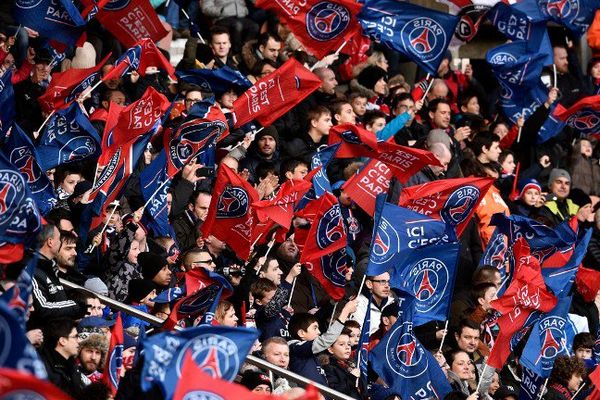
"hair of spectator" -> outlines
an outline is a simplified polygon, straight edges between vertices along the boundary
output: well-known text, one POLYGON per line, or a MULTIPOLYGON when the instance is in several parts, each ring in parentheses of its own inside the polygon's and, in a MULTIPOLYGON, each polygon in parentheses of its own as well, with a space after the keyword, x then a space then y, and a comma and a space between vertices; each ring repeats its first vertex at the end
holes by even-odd
POLYGON ((489 150, 494 142, 500 142, 500 138, 496 135, 491 133, 482 132, 484 133, 480 133, 474 137, 470 145, 471 149, 476 157, 483 153, 483 149, 484 147, 489 150))
POLYGON ((256 168, 256 178, 262 179, 266 178, 269 173, 273 174, 274 175, 279 176, 279 172, 276 168, 275 164, 273 162, 266 160, 260 161, 256 168))
POLYGON ((265 58, 265 59, 258 60, 254 66, 251 72, 253 76, 258 76, 262 75, 262 71, 265 65, 268 65, 276 69, 280 66, 274 61, 270 59, 265 58))
POLYGON ((365 126, 365 127, 372 126, 377 119, 381 118, 386 119, 386 114, 379 110, 370 110, 365 113, 363 117, 363 122, 365 126))
POLYGON ((428 111, 432 113, 435 113, 437 110, 439 104, 445 104, 449 106, 450 108, 450 104, 448 100, 440 98, 437 98, 429 102, 428 107, 428 111))
POLYGON ((572 348, 574 352, 579 349, 593 349, 595 345, 595 339, 590 332, 582 332, 575 335, 573 340, 573 344, 572 348))
POLYGON ((574 356, 570 357, 566 356, 558 356, 555 360, 554 365, 549 380, 549 384, 557 383, 566 387, 573 374, 579 376, 585 379, 586 375, 586 371, 584 363, 581 360, 574 356))
POLYGON ((272 39, 277 42, 282 42, 282 39, 277 35, 271 32, 267 31, 262 33, 258 36, 257 43, 257 48, 261 46, 266 46, 269 40, 272 39))
POLYGON ((309 109, 307 113, 307 119, 309 122, 313 121, 317 121, 323 115, 331 115, 331 111, 326 107, 321 105, 317 105, 309 109))
POLYGON ((314 315, 307 313, 295 313, 291 318, 288 325, 288 330, 292 338, 297 339, 301 339, 298 334, 300 330, 306 331, 312 324, 316 322, 318 323, 318 319, 314 315))
POLYGON ((284 345, 284 346, 289 347, 289 346, 287 342, 284 338, 277 336, 273 336, 262 342, 263 355, 266 350, 268 346, 273 344, 284 345))
POLYGON ((473 274, 471 282, 473 285, 477 285, 481 283, 494 283, 496 279, 496 276, 499 272, 497 268, 493 266, 489 265, 483 265, 475 270, 474 274, 473 274))
POLYGON ((471 298, 474 304, 478 306, 478 299, 483 298, 485 297, 485 293, 491 288, 496 288, 496 287, 493 283, 485 282, 473 286, 471 289, 471 298))
POLYGON ((44 337, 44 344, 50 348, 55 349, 57 345, 60 338, 68 338, 74 328, 76 328, 76 323, 73 319, 67 318, 57 318, 47 322, 42 329, 44 337))
POLYGON ((479 333, 480 328, 479 324, 472 320, 467 318, 463 318, 459 323, 456 330, 456 334, 459 336, 463 333, 463 329, 465 328, 469 328, 475 330, 479 333))
POLYGON ((224 34, 228 34, 226 35, 230 36, 230 32, 229 31, 226 27, 219 25, 215 25, 210 29, 210 33, 211 43, 213 38, 213 37, 219 35, 224 34))
POLYGON ((298 166, 305 165, 308 167, 308 164, 303 160, 295 158, 288 158, 282 162, 280 169, 280 176, 285 176, 286 173, 289 172, 293 173, 294 171, 298 166))
POLYGON ((52 223, 51 222, 47 222, 46 224, 42 226, 41 230, 37 237, 37 240, 38 248, 40 248, 44 246, 49 238, 54 238, 55 230, 56 226, 52 223))
POLYGON ((260 278, 251 284, 250 290, 255 299, 260 300, 264 299, 266 293, 276 290, 277 286, 270 280, 266 278, 260 278))
POLYGON ((218 322, 222 322, 223 321, 225 317, 227 312, 233 308, 233 304, 230 302, 226 300, 220 300, 217 306, 217 308, 215 312, 215 318, 218 322))

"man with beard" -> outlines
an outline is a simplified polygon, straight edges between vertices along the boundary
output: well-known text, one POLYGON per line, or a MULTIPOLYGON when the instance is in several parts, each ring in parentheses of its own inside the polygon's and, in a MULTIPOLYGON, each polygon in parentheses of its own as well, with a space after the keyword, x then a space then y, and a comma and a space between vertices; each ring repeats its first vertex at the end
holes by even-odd
POLYGON ((87 278, 76 269, 77 249, 76 251, 78 237, 74 233, 67 231, 61 231, 61 242, 58 253, 56 257, 56 261, 58 269, 58 274, 59 278, 63 278, 79 285, 83 286, 87 278))
POLYGON ((84 340, 80 342, 78 358, 81 370, 92 383, 102 380, 104 365, 106 356, 108 349, 108 343, 107 339, 104 335, 96 333, 92 333, 84 340))

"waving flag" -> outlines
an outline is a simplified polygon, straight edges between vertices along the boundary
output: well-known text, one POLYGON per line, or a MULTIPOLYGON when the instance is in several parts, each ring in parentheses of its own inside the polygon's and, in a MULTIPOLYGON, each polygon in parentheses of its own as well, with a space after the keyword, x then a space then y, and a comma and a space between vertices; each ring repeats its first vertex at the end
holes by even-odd
POLYGON ((25 334, 25 330, 21 327, 16 313, 5 303, 0 300, 0 324, 3 328, 0 331, 0 344, 1 348, 0 355, 0 368, 9 368, 21 372, 30 374, 40 379, 47 379, 47 373, 44 364, 40 359, 36 351, 29 341, 25 334))
POLYGON ((440 367, 433 355, 423 347, 414 334, 413 329, 413 299, 407 295, 405 300, 400 304, 402 315, 384 336, 371 352, 370 359, 373 370, 384 380, 394 393, 399 394, 403 399, 420 398, 435 398, 442 399, 452 390, 440 367))
POLYGON ((78 98, 80 94, 100 80, 100 71, 111 56, 110 52, 106 57, 93 67, 84 69, 80 69, 72 68, 66 71, 54 73, 53 72, 51 82, 43 95, 38 98, 39 104, 46 113, 50 113, 54 110, 59 110, 69 105, 78 98))
POLYGON ((345 276, 349 268, 348 264, 346 246, 337 250, 306 262, 303 265, 307 270, 321 285, 328 295, 335 301, 339 301, 344 297, 346 281, 345 276))
POLYGON ((562 113, 566 110, 562 105, 555 103, 554 102, 550 109, 550 114, 538 132, 537 141, 538 144, 542 144, 559 134, 565 126, 565 122, 561 121, 557 116, 562 113))
POLYGON ((212 235, 228 244, 240 259, 246 260, 250 252, 252 232, 255 221, 250 205, 259 200, 259 196, 256 189, 225 164, 221 164, 219 168, 207 217, 202 227, 204 237, 212 235))
POLYGON ((0 375, 2 378, 2 384, 0 387, 0 397, 4 399, 16 399, 27 398, 45 400, 71 400, 71 397, 67 395, 54 385, 46 380, 34 376, 29 373, 24 373, 13 369, 5 368, 0 368, 0 375))
POLYGON ((354 175, 345 182, 342 188, 356 204, 371 216, 374 216, 376 199, 377 195, 384 193, 388 193, 390 181, 392 177, 392 170, 384 163, 377 160, 371 160, 354 175))
POLYGON ((311 187, 311 182, 305 179, 302 180, 289 180, 285 182, 280 186, 279 190, 274 198, 270 200, 263 200, 253 203, 252 206, 256 211, 259 222, 264 222, 269 219, 287 229, 290 227, 295 207, 311 187))
MULTIPOLYGON (((174 68, 156 46, 152 40, 147 36, 135 43, 129 44, 130 48, 115 62, 114 68, 101 78, 104 81, 120 78, 128 72, 133 70, 138 72, 141 76, 145 76, 148 67, 156 67, 165 71, 172 79, 176 80, 176 77, 174 68)), ((142 0, 131 0, 134 2, 142 0)))
POLYGON ((14 244, 26 243, 27 245, 31 243, 41 228, 41 216, 37 208, 28 184, 25 177, 10 162, 4 155, 0 153, 0 242, 6 242, 14 244))
POLYGON ((327 192, 332 192, 331 185, 327 176, 326 170, 330 162, 335 156, 340 145, 329 145, 312 156, 311 163, 311 171, 320 167, 319 171, 312 177, 313 187, 316 198, 319 198, 327 192))
POLYGON ((514 258, 512 255, 511 247, 508 246, 508 241, 507 236, 502 233, 497 227, 493 233, 491 238, 486 247, 479 263, 479 266, 490 265, 498 269, 501 277, 501 283, 498 289, 498 296, 502 295, 508 286, 512 277, 514 270, 514 258))
POLYGON ((6 131, 12 124, 16 115, 16 108, 13 85, 12 84, 12 70, 8 70, 0 76, 0 142, 3 137, 2 133, 6 131))
POLYGON ((159 304, 171 303, 181 298, 185 295, 185 290, 181 287, 174 287, 161 291, 152 301, 159 304))
POLYGON ((594 96, 589 96, 582 99, 569 108, 557 114, 558 119, 562 120, 569 126, 574 127, 581 135, 596 135, 600 134, 600 95, 596 95, 594 96))
POLYGON ((57 201, 52 184, 44 171, 38 163, 40 156, 37 150, 27 135, 21 129, 18 125, 14 124, 7 134, 7 137, 1 150, 11 163, 18 168, 22 175, 26 180, 38 209, 42 215, 46 214, 53 208, 57 201))
MULTIPOLYGON (((367 390, 368 382, 368 368, 370 337, 370 312, 366 312, 364 320, 361 327, 361 331, 359 341, 357 348, 358 356, 358 367, 360 371, 361 386, 363 390, 367 390)), ((371 310, 372 295, 368 296, 367 310, 371 310)))
POLYGON ((386 163, 390 168, 393 174, 401 183, 405 183, 416 173, 426 166, 431 165, 437 166, 441 165, 438 159, 429 151, 399 145, 389 142, 380 142, 378 145, 378 153, 376 157, 379 160, 386 163))
POLYGON ((73 103, 69 108, 56 112, 50 119, 41 136, 38 148, 40 166, 45 170, 54 168, 58 165, 81 161, 85 159, 99 156, 101 152, 100 139, 96 130, 82 111, 78 103, 73 103))
POLYGON ((265 127, 269 126, 277 119, 320 87, 322 82, 318 77, 303 66, 295 58, 291 58, 278 69, 259 80, 234 102, 233 107, 236 119, 235 126, 237 128, 255 120, 265 127))
POLYGON ((457 236, 461 235, 480 202, 483 198, 492 184, 494 179, 486 178, 459 178, 435 181, 402 189, 398 204, 413 211, 426 215, 431 218, 438 219, 456 228, 457 236))
POLYGON ((194 104, 184 122, 175 130, 168 135, 164 135, 164 145, 167 152, 167 174, 171 178, 175 175, 190 161, 206 151, 215 150, 214 146, 218 139, 228 134, 228 126, 225 117, 218 104, 215 104, 214 99, 200 101, 194 104))
MULTIPOLYGON (((168 34, 163 25, 149 1, 145 0, 113 0, 99 10, 96 17, 102 25, 126 47, 131 47, 137 42, 145 39, 155 41, 159 41, 168 34)), ((84 5, 90 6, 94 0, 83 0, 84 5)))
POLYGON ((147 391, 154 385, 158 385, 167 399, 172 397, 178 382, 181 378, 183 363, 186 353, 190 353, 198 369, 214 378, 232 381, 235 377, 258 336, 258 330, 238 327, 234 328, 228 327, 203 325, 195 328, 190 328, 174 333, 168 332, 162 333, 149 337, 144 344, 145 358, 141 374, 142 390, 147 391))
POLYGON ((82 34, 84 26, 86 22, 76 7, 71 0, 42 0, 38 1, 18 0, 14 2, 13 15, 18 24, 28 27, 38 32, 42 37, 51 38, 68 46, 74 46, 82 34))
POLYGON ((0 301, 4 301, 13 311, 17 316, 19 322, 23 330, 26 331, 26 325, 29 297, 32 292, 32 287, 31 283, 33 274, 37 264, 39 254, 35 253, 27 262, 27 263, 22 270, 14 286, 13 286, 0 296, 0 301))
POLYGON ((600 271, 590 269, 580 266, 577 272, 575 281, 576 283, 578 292, 582 295, 583 299, 587 302, 593 301, 597 293, 600 288, 600 271))
POLYGON ((438 221, 419 213, 385 202, 385 193, 377 196, 373 233, 367 269, 367 276, 377 276, 402 264, 407 254, 425 246, 438 242, 448 243, 456 241, 456 237, 444 222, 438 221))
POLYGON ((519 394, 519 400, 538 400, 540 394, 545 382, 545 379, 542 377, 522 366, 522 373, 520 389, 519 394))
POLYGON ((336 158, 376 157, 377 145, 378 147, 377 139, 375 134, 355 124, 347 123, 334 126, 330 129, 328 139, 328 144, 331 145, 339 143, 340 146, 336 154, 336 158))
POLYGON ((144 211, 148 218, 146 225, 156 236, 172 236, 172 228, 169 223, 168 216, 167 194, 169 190, 171 181, 166 174, 166 153, 164 148, 153 161, 139 173, 140 185, 144 203, 151 201, 144 211))
POLYGON ((222 286, 224 290, 222 294, 223 299, 229 297, 233 292, 233 288, 227 279, 220 274, 201 268, 195 268, 185 273, 185 280, 186 294, 189 296, 214 284, 222 286))
POLYGON ((540 77, 547 55, 535 52, 527 41, 515 41, 511 43, 501 45, 487 52, 486 59, 500 85, 501 90, 499 103, 504 113, 514 124, 520 116, 526 118, 534 112, 547 98, 547 89, 543 84, 540 77))
POLYGON ((123 352, 124 338, 123 325, 120 312, 119 312, 115 323, 111 330, 110 343, 106 359, 103 376, 103 380, 110 389, 113 396, 117 393, 123 367, 123 352))
POLYGON ((224 93, 232 89, 236 91, 244 91, 250 88, 253 84, 240 72, 226 65, 222 67, 214 69, 196 69, 185 71, 177 71, 176 74, 181 81, 199 86, 203 91, 215 93, 216 95, 224 93))
POLYGON ((377 41, 409 58, 428 73, 435 75, 453 36, 460 18, 456 16, 407 3, 393 0, 366 0, 358 16, 360 22, 365 33, 377 41))
POLYGON ((360 5, 350 0, 311 0, 295 3, 291 6, 284 1, 257 0, 256 6, 273 12, 281 18, 308 52, 313 54, 317 59, 321 59, 329 53, 334 51, 358 31, 359 27, 356 21, 356 15, 360 9, 360 5))
POLYGON ((214 319, 214 312, 221 297, 223 290, 223 286, 217 283, 215 283, 192 294, 186 296, 178 300, 173 307, 169 316, 163 325, 163 329, 168 330, 173 330, 182 319, 191 319, 192 321, 203 315, 203 319, 209 323, 214 319), (211 314, 210 316, 206 314, 211 314))
POLYGON ((340 249, 346 246, 347 242, 347 233, 344 225, 344 221, 337 198, 332 193, 326 193, 318 199, 312 201, 316 202, 318 210, 308 232, 308 237, 301 255, 300 262, 303 263, 316 259, 340 249))
POLYGON ((600 3, 596 0, 579 0, 575 2, 570 2, 566 0, 539 0, 538 5, 542 14, 551 20, 566 27, 572 33, 579 37, 588 31, 589 27, 594 19, 595 11, 600 8, 600 3))
POLYGON ((563 297, 558 300, 556 307, 546 314, 543 314, 540 318, 534 325, 530 336, 519 360, 521 364, 541 377, 547 378, 550 374, 553 368, 556 357, 563 355, 570 356, 570 351, 576 331, 572 323, 568 318, 568 313, 571 302, 571 297, 563 297))
POLYGON ((547 289, 541 274, 540 263, 535 257, 531 256, 529 247, 524 239, 520 238, 515 244, 514 249, 515 258, 520 261, 513 280, 502 297, 492 302, 492 307, 503 314, 498 320, 500 331, 496 339, 487 363, 494 368, 502 368, 511 352, 510 342, 514 334, 523 327, 531 313, 535 311, 548 312, 556 306, 557 298, 547 289))

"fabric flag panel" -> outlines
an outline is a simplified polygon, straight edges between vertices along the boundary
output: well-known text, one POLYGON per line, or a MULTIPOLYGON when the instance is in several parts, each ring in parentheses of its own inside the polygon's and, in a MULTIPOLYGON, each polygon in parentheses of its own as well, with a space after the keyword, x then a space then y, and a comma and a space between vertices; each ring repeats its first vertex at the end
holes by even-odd
POLYGON ((252 206, 256 211, 259 222, 264 222, 269 219, 275 222, 288 230, 291 224, 295 207, 301 200, 306 193, 311 187, 311 182, 307 180, 294 180, 284 182, 274 198, 269 200, 263 200, 253 203, 252 206))
POLYGON ((372 157, 375 157, 378 143, 375 134, 355 124, 347 123, 334 126, 329 130, 328 143, 330 145, 340 143, 340 146, 336 154, 336 158, 372 157))
POLYGON ((576 276, 575 282, 577 286, 578 291, 586 302, 590 302, 594 300, 600 288, 600 271, 595 270, 587 268, 580 266, 576 276))
MULTIPOLYGON (((168 34, 157 14, 148 0, 113 0, 100 10, 96 17, 102 25, 126 47, 131 47, 138 41, 147 38, 155 42, 160 40, 168 34)), ((83 0, 82 2, 87 6, 91 5, 93 0, 83 0)))
POLYGON ((250 88, 253 84, 240 72, 226 65, 222 67, 214 69, 196 69, 185 71, 177 71, 176 74, 179 79, 185 82, 198 86, 204 91, 216 94, 224 93, 231 89, 244 91, 250 88))
POLYGON ((104 383, 109 387, 113 396, 116 394, 120 382, 123 365, 123 353, 124 337, 123 324, 120 311, 117 315, 116 321, 111 330, 110 342, 108 352, 107 352, 103 378, 104 383))
POLYGON ((343 299, 345 292, 346 276, 349 267, 347 259, 347 254, 346 247, 343 247, 333 252, 311 260, 303 264, 306 269, 314 278, 318 280, 329 296, 335 301, 339 301, 343 299))
POLYGON ((583 98, 569 108, 557 114, 558 119, 559 119, 575 129, 583 135, 596 135, 600 134, 600 95, 596 95, 583 98))
POLYGON ((242 126, 251 121, 255 120, 265 127, 270 125, 277 119, 317 89, 322 83, 320 79, 302 65, 295 58, 291 58, 278 69, 258 81, 234 102, 233 107, 236 119, 235 128, 242 126))
POLYGON ((390 168, 393 174, 401 183, 405 183, 416 173, 424 167, 428 165, 432 165, 436 166, 441 165, 438 159, 430 151, 398 145, 390 142, 380 142, 378 145, 376 158, 381 161, 386 163, 390 168))
POLYGON ((258 193, 254 187, 242 178, 225 164, 221 164, 219 168, 207 217, 202 226, 203 237, 211 235, 224 242, 236 253, 237 257, 246 260, 250 252, 252 232, 254 221, 254 214, 250 206, 259 199, 258 193))
POLYGON ((522 367, 522 372, 520 389, 519 394, 519 400, 538 400, 541 391, 545 381, 545 379, 524 367, 522 367))
POLYGON ((46 380, 35 377, 28 373, 24 373, 13 369, 5 368, 0 368, 0 377, 2 377, 2 385, 0 385, 0 398, 5 399, 24 399, 57 400, 71 400, 71 397, 66 394, 54 385, 46 380))
POLYGON ((326 193, 317 200, 313 200, 317 205, 317 213, 311 224, 307 240, 304 246, 300 260, 301 264, 307 262, 331 253, 346 246, 347 242, 347 236, 343 218, 337 199, 332 193, 326 193))
POLYGON ((166 175, 166 153, 164 148, 153 161, 145 168, 140 172, 140 186, 145 205, 147 201, 151 201, 145 209, 145 213, 149 215, 149 220, 146 226, 151 229, 156 236, 171 236, 172 226, 169 224, 168 215, 167 194, 169 190, 171 182, 166 175))
POLYGON ((404 399, 410 399, 417 398, 421 399, 434 398, 443 399, 452 389, 433 355, 423 347, 416 337, 413 331, 413 300, 409 295, 400 304, 402 315, 370 353, 370 359, 373 370, 387 383, 394 393, 398 394, 404 399))
POLYGON ((173 307, 171 312, 168 317, 163 326, 163 330, 173 330, 180 320, 190 318, 192 321, 200 316, 205 316, 211 309, 214 317, 214 311, 223 291, 223 287, 219 283, 215 283, 194 293, 186 296, 178 300, 173 307))
POLYGON ((124 53, 119 58, 114 64, 114 68, 102 77, 103 82, 121 77, 129 71, 134 70, 138 72, 141 76, 145 76, 148 67, 156 67, 165 71, 175 81, 176 77, 174 68, 156 46, 154 42, 148 38, 144 38, 136 43, 132 43, 130 48, 124 53))
POLYGON ((438 219, 456 228, 457 236, 461 235, 480 202, 493 182, 491 178, 459 178, 435 181, 402 189, 399 200, 398 205, 427 216, 431 218, 438 219))
POLYGON ((2 133, 10 127, 16 115, 16 106, 12 81, 12 71, 8 70, 0 76, 0 140, 3 138, 2 133))
POLYGON ((562 113, 566 110, 561 104, 554 103, 550 109, 550 113, 547 119, 542 126, 538 132, 537 141, 538 144, 542 144, 559 134, 565 126, 565 122, 560 120, 557 116, 562 113))
POLYGON ((47 125, 41 135, 38 147, 40 166, 45 170, 54 168, 58 165, 81 161, 85 159, 99 156, 101 152, 101 147, 100 138, 96 130, 89 120, 83 113, 78 103, 74 102, 71 106, 66 109, 56 112, 50 119, 47 125))
POLYGON ((363 7, 358 15, 359 20, 365 33, 377 41, 409 58, 428 73, 435 75, 453 36, 460 18, 446 13, 436 11, 416 5, 392 0, 366 0, 363 7))
POLYGON ((383 162, 376 160, 371 160, 358 172, 346 181, 342 187, 346 194, 361 208, 371 216, 375 215, 375 208, 376 198, 379 194, 388 193, 390 181, 393 175, 391 169, 383 162))
POLYGON ((202 290, 207 287, 214 284, 218 284, 224 288, 222 296, 225 298, 229 297, 233 292, 233 288, 227 279, 218 273, 207 270, 203 268, 195 268, 185 273, 185 281, 186 293, 188 296, 193 294, 200 290, 202 290))
POLYGON ((600 2, 596 0, 559 1, 555 0, 541 0, 537 3, 542 14, 553 21, 564 26, 575 35, 580 36, 587 32, 594 18, 595 12, 600 6, 600 2))
POLYGON ((351 0, 307 0, 293 3, 285 0, 257 0, 256 6, 273 12, 281 18, 307 51, 313 54, 317 59, 321 59, 341 46, 343 42, 355 34, 359 28, 356 22, 356 15, 360 9, 360 5, 351 0))
MULTIPOLYGON (((26 325, 27 319, 29 298, 32 292, 32 279, 35 268, 36 268, 39 255, 37 253, 29 259, 19 275, 19 276, 14 286, 9 289, 0 296, 0 301, 4 301, 14 311, 23 330, 26 330, 26 325)), ((18 260, 23 262, 26 260, 18 260)))

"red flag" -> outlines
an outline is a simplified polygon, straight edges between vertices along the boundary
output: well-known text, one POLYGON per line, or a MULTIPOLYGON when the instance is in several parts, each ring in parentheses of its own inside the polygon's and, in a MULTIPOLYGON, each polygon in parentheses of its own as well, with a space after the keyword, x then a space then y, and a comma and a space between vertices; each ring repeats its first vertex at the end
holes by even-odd
POLYGON ((498 325, 500 330, 490 354, 487 364, 495 368, 502 368, 510 354, 510 341, 513 335, 522 328, 530 314, 534 311, 548 312, 556 306, 558 300, 547 288, 542 277, 540 264, 536 257, 531 255, 529 246, 524 238, 520 238, 515 242, 514 249, 515 259, 517 263, 517 270, 512 282, 501 298, 492 301, 491 306, 502 314, 498 319, 498 325))
POLYGON ((592 391, 592 392, 587 399, 588 400, 600 400, 600 368, 596 367, 593 372, 589 374, 589 378, 591 382, 594 387, 592 391))
POLYGON ((113 131, 117 124, 121 113, 125 107, 113 102, 110 102, 107 117, 105 122, 105 126, 102 137, 102 151, 104 154, 104 149, 108 149, 112 145, 114 144, 113 131))
POLYGON ((172 79, 176 80, 175 69, 160 51, 152 40, 145 38, 136 43, 133 47, 129 48, 117 61, 113 69, 108 72, 102 79, 106 81, 113 79, 118 79, 131 69, 136 70, 141 76, 145 76, 148 67, 156 67, 165 70, 172 79))
POLYGON ((582 135, 596 135, 600 134, 600 94, 583 98, 567 109, 560 112, 555 112, 556 117, 571 126, 577 129, 582 135))
POLYGON ((262 0, 257 0, 256 6, 273 12, 281 18, 308 52, 312 53, 316 58, 321 59, 331 52, 337 50, 346 39, 353 35, 359 30, 356 15, 360 10, 361 5, 349 0, 308 0, 297 2, 262 0))
POLYGON ((300 260, 301 263, 305 263, 345 247, 347 243, 347 236, 344 224, 344 221, 337 198, 332 194, 327 192, 318 199, 310 202, 315 204, 318 211, 308 233, 308 237, 305 243, 300 260))
POLYGON ((338 250, 320 257, 311 260, 303 264, 307 270, 311 273, 314 278, 318 280, 329 296, 335 301, 339 301, 344 297, 346 281, 345 276, 348 271, 347 256, 346 248, 343 247, 338 250))
POLYGON ((366 36, 365 37, 359 29, 349 40, 348 44, 343 47, 341 53, 348 55, 349 57, 338 69, 343 81, 351 81, 354 77, 354 67, 364 62, 368 59, 368 52, 372 41, 366 36))
POLYGON ((450 224, 455 225, 458 237, 462 234, 479 203, 493 183, 493 178, 459 178, 457 179, 444 179, 402 189, 398 205, 450 224))
MULTIPOLYGON (((162 94, 155 90, 152 86, 148 86, 141 98, 128 106, 122 109, 119 115, 112 137, 113 144, 122 144, 147 132, 158 122, 169 107, 170 103, 168 99, 162 94)), ((110 108, 109 110, 109 119, 110 117, 110 108)))
POLYGON ((202 226, 203 237, 207 237, 211 234, 229 245, 239 258, 245 260, 249 257, 254 217, 250 205, 259 200, 259 195, 255 188, 224 164, 220 164, 207 217, 202 226))
MULTIPOLYGON (((158 41, 168 34, 152 6, 148 0, 131 0, 127 1, 112 1, 98 12, 96 17, 102 25, 126 47, 131 47, 138 41, 147 38, 153 41, 158 41)), ((84 6, 88 7, 92 4, 92 0, 83 0, 84 6)))
POLYGON ((187 295, 191 295, 214 284, 218 284, 224 287, 222 295, 223 298, 228 298, 232 293, 231 287, 228 281, 222 276, 216 273, 207 270, 203 268, 193 268, 185 273, 185 286, 187 295))
POLYGON ((322 83, 320 79, 292 57, 276 70, 258 81, 234 102, 233 107, 236 119, 235 128, 239 127, 253 120, 258 121, 262 126, 266 127, 270 125, 277 119, 317 89, 322 83))
POLYGON ((8 264, 16 262, 22 260, 24 255, 24 244, 0 243, 0 264, 8 264))
POLYGON ((389 189, 389 183, 392 176, 392 170, 384 163, 377 160, 372 160, 363 167, 360 171, 345 182, 342 188, 355 203, 371 216, 374 216, 376 196, 382 193, 387 193, 389 189))
POLYGON ((377 159, 387 164, 391 169, 394 176, 402 183, 406 183, 408 179, 427 165, 441 166, 440 162, 430 151, 418 149, 410 147, 402 146, 389 142, 380 142, 378 145, 378 152, 377 159))
POLYGON ((578 271, 577 271, 575 283, 579 292, 583 297, 586 302, 590 302, 594 300, 597 294, 600 289, 600 271, 598 271, 580 266, 578 271))
POLYGON ((281 185, 279 190, 274 198, 270 200, 263 200, 253 203, 252 206, 256 211, 259 221, 263 222, 270 219, 285 228, 289 229, 293 217, 295 205, 301 200, 304 195, 310 188, 312 183, 304 179, 302 180, 288 180, 281 185))
POLYGON ((109 349, 106 357, 106 361, 103 376, 102 378, 104 382, 110 389, 113 396, 117 393, 123 367, 123 361, 122 357, 123 351, 124 337, 123 326, 120 312, 119 311, 115 324, 111 330, 111 335, 109 349))
POLYGON ((70 400, 71 398, 50 382, 41 380, 30 374, 7 368, 0 368, 0 395, 1 399, 31 398, 50 400, 70 400))
POLYGON ((72 68, 64 72, 53 73, 51 82, 45 93, 37 99, 43 110, 48 113, 54 110, 59 110, 67 107, 86 89, 90 87, 100 79, 100 71, 111 55, 110 52, 100 63, 91 68, 81 69, 72 68))
POLYGON ((329 132, 328 141, 328 146, 339 142, 341 144, 336 153, 335 158, 341 158, 368 157, 376 157, 377 141, 375 134, 355 124, 347 123, 332 127, 329 132))

